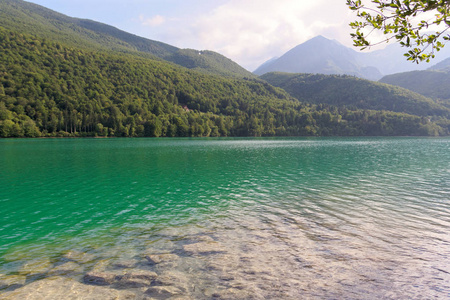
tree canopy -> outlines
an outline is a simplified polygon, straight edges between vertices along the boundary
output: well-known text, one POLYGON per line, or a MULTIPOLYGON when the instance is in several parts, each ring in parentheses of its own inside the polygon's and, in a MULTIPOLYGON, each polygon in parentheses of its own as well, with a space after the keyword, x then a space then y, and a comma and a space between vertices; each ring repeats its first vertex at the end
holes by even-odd
POLYGON ((449 40, 450 36, 446 33, 450 26, 450 0, 367 0, 365 5, 362 0, 347 0, 347 4, 351 10, 356 11, 359 20, 350 23, 350 25, 356 32, 351 33, 355 46, 364 48, 393 40, 398 41, 403 47, 412 48, 404 54, 408 60, 418 63, 422 61, 430 62, 430 59, 435 57, 435 53, 444 47, 445 42, 449 40), (379 41, 373 41, 373 33, 380 32, 386 37, 379 41))

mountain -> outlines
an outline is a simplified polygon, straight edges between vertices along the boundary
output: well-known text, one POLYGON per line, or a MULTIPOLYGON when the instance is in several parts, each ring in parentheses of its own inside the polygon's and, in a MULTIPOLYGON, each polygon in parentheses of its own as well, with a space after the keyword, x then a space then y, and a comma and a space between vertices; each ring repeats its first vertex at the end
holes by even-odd
POLYGON ((343 74, 352 75, 364 78, 376 80, 382 77, 382 74, 374 67, 362 65, 357 61, 358 53, 357 52, 342 45, 336 41, 327 39, 321 36, 318 36, 292 49, 278 59, 267 62, 254 71, 255 74, 260 75, 270 72, 307 73, 334 74, 343 74))
POLYGON ((428 70, 442 71, 446 72, 450 72, 450 58, 448 58, 444 60, 427 69, 428 70))
POLYGON ((273 57, 271 58, 258 67, 258 69, 262 68, 261 69, 266 67, 269 66, 276 61, 279 57, 273 57))
POLYGON ((340 107, 348 107, 360 109, 383 110, 398 112, 403 112, 420 116, 431 116, 450 117, 450 109, 446 108, 423 96, 405 89, 391 85, 374 82, 350 76, 342 75, 304 74, 274 73, 267 73, 259 77, 275 86, 280 87, 287 91, 292 96, 304 102, 319 104, 325 104, 334 105, 340 107))
MULTIPOLYGON (((371 80, 379 80, 385 75, 416 70, 425 70, 430 66, 426 63, 417 64, 407 61, 403 55, 407 49, 396 43, 389 45, 383 49, 370 52, 355 51, 354 49, 346 47, 336 41, 327 39, 321 36, 318 36, 292 49, 277 59, 272 59, 266 62, 254 71, 255 74, 260 75, 269 72, 305 73, 324 74, 350 75, 371 80)), ((450 47, 444 47, 440 52, 436 54, 435 62, 438 62, 450 56, 450 47)))
POLYGON ((450 107, 450 57, 430 67, 426 70, 406 72, 388 75, 379 80, 382 82, 402 87, 431 98, 437 102, 445 106, 450 107))
POLYGON ((236 63, 220 54, 210 51, 201 51, 186 49, 182 49, 160 42, 140 37, 118 29, 112 26, 90 20, 69 17, 38 5, 20 0, 1 0, 0 5, 0 26, 12 30, 20 30, 20 32, 34 35, 61 42, 68 45, 90 49, 102 49, 130 53, 138 55, 148 54, 154 57, 175 63, 181 66, 206 72, 212 74, 216 74, 228 76, 250 77, 254 76, 236 63))
POLYGON ((450 80, 450 72, 446 72, 437 70, 425 70, 423 71, 416 71, 394 74, 383 77, 380 82, 391 84, 404 88, 434 99, 439 103, 448 107, 450 107, 450 88, 449 84, 450 80))

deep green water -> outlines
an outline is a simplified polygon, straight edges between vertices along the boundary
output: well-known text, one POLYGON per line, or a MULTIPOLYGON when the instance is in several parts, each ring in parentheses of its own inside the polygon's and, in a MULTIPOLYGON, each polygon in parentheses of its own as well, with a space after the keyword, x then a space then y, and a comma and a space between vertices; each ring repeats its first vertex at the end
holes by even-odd
MULTIPOLYGON (((199 288, 190 290, 190 295, 196 298, 210 298, 210 288, 222 289, 237 281, 256 298, 392 298, 450 298, 450 138, 331 138, 327 139, 283 138, 260 139, 0 139, 0 274, 20 274, 21 265, 44 258, 56 266, 64 261, 63 254, 69 250, 83 251, 96 258, 84 265, 86 272, 99 260, 138 259, 149 246, 162 253, 171 252, 181 256, 181 261, 175 269, 186 274, 199 288), (214 255, 192 258, 183 251, 183 246, 200 237, 208 237, 226 247, 226 255, 216 259, 214 255), (205 267, 215 259, 221 262, 220 272, 205 267), (221 280, 224 274, 233 274, 233 279, 221 280)), ((27 283, 47 276, 45 272, 27 277, 27 283)))

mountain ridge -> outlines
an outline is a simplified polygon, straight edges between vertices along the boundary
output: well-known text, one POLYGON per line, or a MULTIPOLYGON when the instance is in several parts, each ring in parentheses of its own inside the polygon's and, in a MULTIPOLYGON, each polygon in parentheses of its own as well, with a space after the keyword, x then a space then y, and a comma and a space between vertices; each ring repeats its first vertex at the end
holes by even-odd
POLYGON ((379 80, 380 82, 397 86, 407 89, 425 96, 434 99, 443 105, 450 107, 450 88, 448 83, 450 82, 450 70, 429 69, 427 70, 413 71, 388 75, 379 80))
POLYGON ((404 112, 425 117, 425 116, 450 117, 450 109, 440 105, 428 98, 424 96, 406 89, 392 85, 367 80, 346 75, 300 74, 273 72, 265 74, 259 77, 275 86, 283 89, 295 98, 299 99, 300 101, 315 104, 327 104, 339 107, 345 106, 360 109, 384 110, 396 112, 404 112))
POLYGON ((181 49, 165 43, 144 38, 124 31, 110 25, 90 20, 70 17, 39 5, 21 0, 1 0, 0 5, 0 25, 8 29, 15 30, 58 41, 78 47, 95 48, 131 53, 138 55, 147 55, 154 59, 161 59, 189 68, 212 74, 217 74, 225 76, 254 77, 254 75, 236 63, 220 54, 212 51, 206 51, 202 57, 194 57, 192 49, 181 49))
POLYGON ((450 57, 428 68, 427 70, 431 71, 431 70, 435 71, 439 71, 450 72, 450 57))

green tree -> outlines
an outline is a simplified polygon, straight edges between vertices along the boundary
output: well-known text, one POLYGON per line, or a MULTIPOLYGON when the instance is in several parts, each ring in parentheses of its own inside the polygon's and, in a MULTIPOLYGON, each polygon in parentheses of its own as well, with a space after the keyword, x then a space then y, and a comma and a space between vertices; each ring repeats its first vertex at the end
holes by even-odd
POLYGON ((13 136, 13 130, 15 123, 10 120, 6 120, 4 121, 0 121, 0 137, 9 137, 13 136))
POLYGON ((34 121, 30 119, 29 119, 24 122, 23 127, 24 135, 27 137, 37 137, 41 136, 41 133, 37 127, 34 121))
POLYGON ((148 121, 144 124, 144 128, 145 136, 152 137, 160 137, 162 133, 162 124, 160 120, 156 117, 148 121))
POLYGON ((408 60, 418 63, 421 61, 428 61, 435 56, 435 52, 444 47, 444 42, 449 40, 450 36, 445 34, 450 27, 450 0, 367 0, 365 5, 362 0, 347 0, 347 4, 351 10, 356 11, 359 20, 349 24, 356 31, 351 34, 355 46, 364 48, 392 40, 395 40, 403 46, 411 49, 404 54, 408 60), (383 40, 373 42, 369 36, 375 32, 381 32, 386 36, 383 40))

